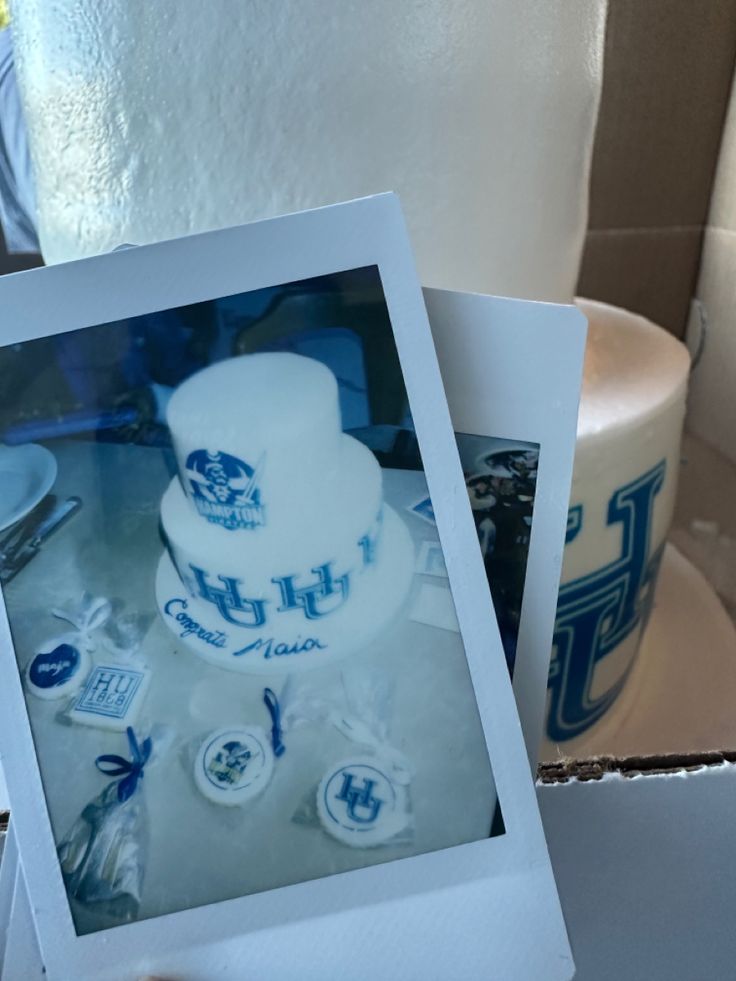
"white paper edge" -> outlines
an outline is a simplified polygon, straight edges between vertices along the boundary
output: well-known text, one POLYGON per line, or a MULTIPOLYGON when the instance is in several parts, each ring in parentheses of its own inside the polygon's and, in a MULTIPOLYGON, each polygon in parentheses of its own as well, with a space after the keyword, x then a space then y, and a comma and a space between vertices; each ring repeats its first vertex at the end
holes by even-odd
POLYGON ((431 289, 423 290, 455 432, 540 443, 540 457, 513 685, 532 772, 536 771, 545 718, 547 683, 569 505, 587 326, 587 320, 576 307, 431 289))

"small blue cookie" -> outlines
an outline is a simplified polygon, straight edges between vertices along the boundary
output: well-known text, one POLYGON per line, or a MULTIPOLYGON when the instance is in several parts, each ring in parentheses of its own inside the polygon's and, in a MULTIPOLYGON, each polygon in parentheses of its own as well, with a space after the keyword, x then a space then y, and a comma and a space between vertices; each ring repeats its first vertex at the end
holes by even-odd
POLYGON ((336 839, 352 847, 368 847, 383 844, 404 829, 409 822, 407 789, 391 776, 391 767, 378 757, 359 757, 344 761, 331 767, 320 782, 317 793, 317 807, 320 820, 325 830, 336 839))
POLYGON ((85 679, 90 667, 90 658, 86 651, 77 646, 76 636, 70 635, 52 639, 36 650, 27 669, 26 676, 26 686, 29 691, 39 698, 50 700, 64 697, 78 689, 85 679))

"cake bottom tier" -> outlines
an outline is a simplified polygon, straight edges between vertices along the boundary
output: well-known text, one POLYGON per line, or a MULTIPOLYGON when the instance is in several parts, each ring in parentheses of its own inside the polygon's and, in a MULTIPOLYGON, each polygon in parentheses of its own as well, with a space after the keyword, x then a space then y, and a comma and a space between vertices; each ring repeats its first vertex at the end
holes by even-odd
POLYGON ((415 558, 411 536, 400 517, 389 506, 384 506, 383 529, 376 561, 356 578, 344 603, 324 617, 309 619, 298 610, 288 609, 274 613, 262 627, 247 627, 233 624, 220 614, 217 605, 187 591, 168 552, 164 552, 159 563, 156 581, 156 600, 163 620, 188 648, 207 661, 233 671, 261 674, 279 674, 322 666, 359 651, 377 637, 390 623, 405 603, 412 583, 415 558))

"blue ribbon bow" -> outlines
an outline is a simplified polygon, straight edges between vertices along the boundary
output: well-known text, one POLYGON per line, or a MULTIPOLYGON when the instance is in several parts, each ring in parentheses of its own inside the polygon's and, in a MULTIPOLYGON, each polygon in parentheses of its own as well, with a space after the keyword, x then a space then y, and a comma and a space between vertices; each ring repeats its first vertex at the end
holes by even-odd
POLYGON ((272 720, 271 738, 274 754, 277 758, 284 754, 286 748, 283 742, 283 732, 281 724, 281 709, 276 695, 269 687, 264 690, 264 702, 268 710, 272 720))
POLYGON ((140 747, 132 727, 127 727, 126 731, 132 760, 127 760, 123 757, 112 754, 100 755, 95 761, 97 768, 103 773, 109 776, 123 776, 117 786, 117 793, 118 799, 121 803, 127 801, 135 792, 138 782, 144 775, 144 768, 150 757, 152 749, 152 742, 150 737, 146 738, 140 747))

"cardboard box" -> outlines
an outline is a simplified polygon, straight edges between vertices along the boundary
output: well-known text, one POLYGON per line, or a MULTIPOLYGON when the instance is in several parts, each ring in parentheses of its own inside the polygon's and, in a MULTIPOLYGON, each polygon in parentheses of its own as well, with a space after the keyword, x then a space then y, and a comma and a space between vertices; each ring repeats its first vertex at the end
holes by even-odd
POLYGON ((617 0, 609 5, 603 92, 591 176, 590 220, 578 289, 581 295, 607 300, 646 315, 681 337, 703 357, 693 376, 685 441, 678 504, 671 539, 681 552, 662 573, 650 630, 621 701, 590 735, 590 753, 579 759, 547 761, 539 769, 538 797, 580 980, 728 979, 736 975, 736 938, 730 918, 736 896, 732 839, 736 792, 736 632, 715 591, 689 562, 707 574, 727 605, 733 602, 736 574, 736 385, 736 206, 736 94, 732 93, 736 38, 736 2, 691 5, 685 0, 617 0), (701 299, 708 324, 704 347, 701 340, 702 310, 690 310, 693 294, 701 299))

